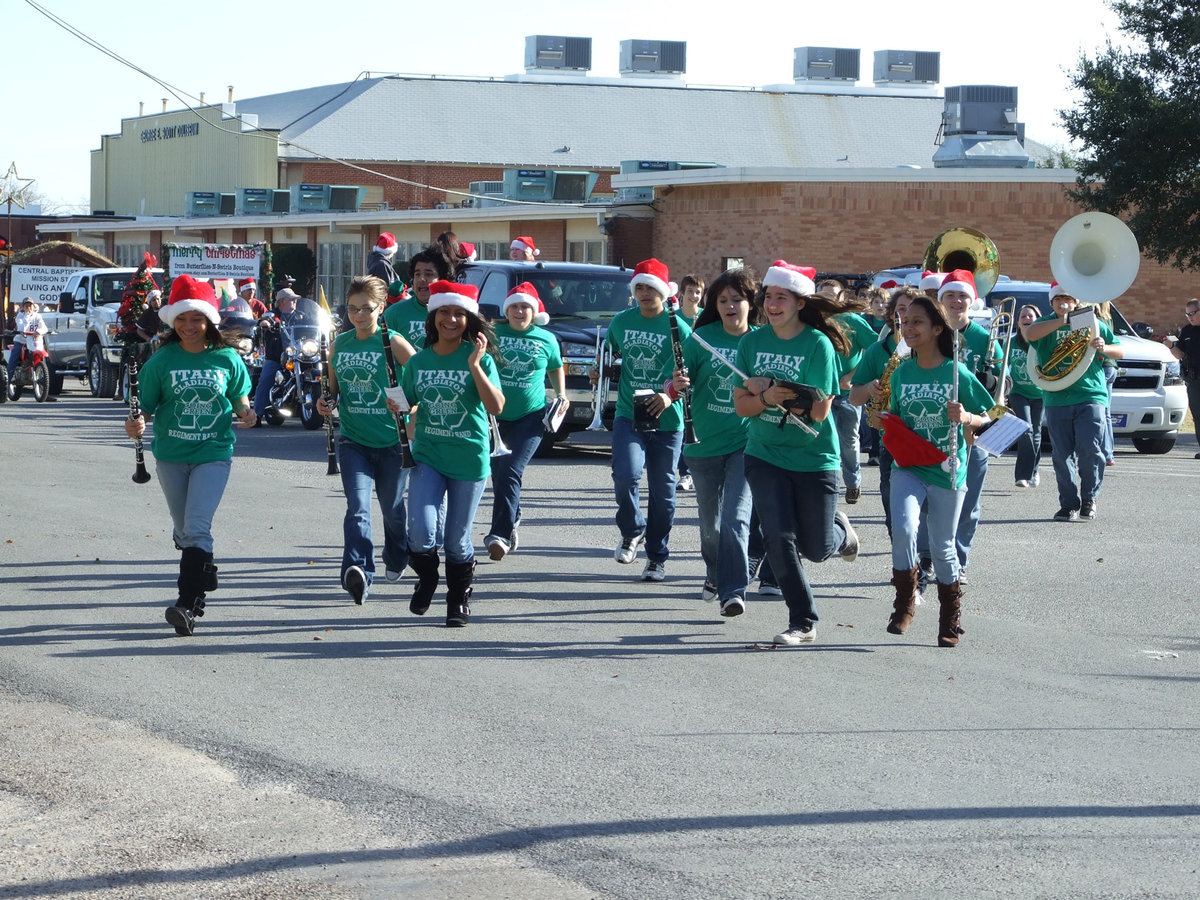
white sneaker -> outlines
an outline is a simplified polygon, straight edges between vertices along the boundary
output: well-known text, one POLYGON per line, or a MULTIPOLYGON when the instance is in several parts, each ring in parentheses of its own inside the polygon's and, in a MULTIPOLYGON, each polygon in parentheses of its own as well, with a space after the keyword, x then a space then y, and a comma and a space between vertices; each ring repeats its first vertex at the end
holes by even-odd
POLYGON ((745 612, 745 603, 742 597, 735 595, 722 602, 720 609, 720 616, 730 618, 738 616, 745 612))
POLYGON ((644 535, 639 534, 629 538, 622 538, 614 552, 614 560, 622 564, 631 564, 636 560, 638 548, 644 540, 644 535))
POLYGON ((509 550, 509 545, 501 538, 495 535, 488 535, 485 539, 485 547, 488 551, 489 557, 492 561, 498 561, 502 560, 509 550))
POLYGON ((1032 485, 1029 480, 1018 480, 1014 483, 1016 488, 1028 488, 1032 485))
POLYGON ((1037 473, 1035 473, 1030 481, 1030 485, 1033 487, 1037 487, 1040 482, 1040 475, 1037 473))
POLYGON ((682 491, 694 491, 694 484, 693 477, 688 473, 678 477, 677 490, 682 491))
POLYGON ((362 605, 367 595, 367 585, 364 570, 358 566, 351 566, 346 571, 344 578, 344 588, 351 596, 355 604, 362 605))
POLYGON ((845 541, 839 552, 843 561, 851 563, 856 560, 859 550, 859 539, 847 516, 839 509, 835 514, 835 519, 843 525, 846 533, 845 541))
POLYGON ((815 626, 809 626, 803 629, 799 627, 790 627, 785 631, 775 636, 773 643, 777 645, 786 646, 797 646, 802 644, 814 642, 816 634, 815 630, 815 626))
POLYGON ((706 580, 702 588, 700 599, 704 602, 714 602, 718 596, 718 592, 716 586, 710 581, 706 580))
POLYGON ((642 573, 642 581, 651 582, 662 582, 665 578, 665 564, 662 562, 648 561, 642 573))

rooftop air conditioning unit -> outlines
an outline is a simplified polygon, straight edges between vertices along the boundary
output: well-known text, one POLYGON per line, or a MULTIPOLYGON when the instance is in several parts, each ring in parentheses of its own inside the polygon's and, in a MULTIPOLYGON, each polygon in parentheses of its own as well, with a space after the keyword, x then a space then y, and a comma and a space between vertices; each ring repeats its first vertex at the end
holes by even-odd
POLYGON ((599 177, 595 172, 540 169, 505 169, 504 173, 503 196, 509 199, 550 202, 585 202, 591 194, 599 177))
POLYGON ((291 186, 291 209, 295 212, 326 211, 359 211, 367 190, 363 187, 342 185, 300 184, 291 186))
POLYGON ((290 210, 290 202, 291 196, 288 190, 261 188, 240 188, 236 193, 236 213, 240 215, 245 214, 287 214, 290 210))
POLYGON ((877 86, 893 84, 936 84, 940 79, 940 53, 936 52, 892 50, 881 50, 874 53, 874 81, 877 86))
POLYGON ((526 36, 525 59, 526 71, 568 71, 585 72, 591 69, 591 38, 541 35, 526 36))
POLYGON ((860 75, 860 51, 856 49, 809 46, 794 48, 794 81, 799 82, 817 80, 830 80, 856 82, 860 75))
POLYGON ((944 134, 948 136, 958 134, 1016 135, 1022 130, 1017 120, 1017 104, 1018 88, 1014 86, 965 85, 946 88, 943 114, 944 134))
POLYGON ((663 74, 682 75, 686 69, 686 42, 631 39, 620 41, 620 70, 621 75, 636 74, 663 74))
MULTIPOLYGON (((706 168, 720 168, 725 166, 711 162, 691 162, 652 160, 623 160, 620 164, 620 174, 627 174, 657 171, 673 171, 706 168)), ((623 202, 639 202, 650 201, 654 199, 653 187, 623 187, 618 190, 616 200, 623 202)))
POLYGON ((192 217, 223 216, 233 216, 236 212, 236 195, 232 193, 226 193, 206 191, 187 192, 186 209, 186 215, 192 217))

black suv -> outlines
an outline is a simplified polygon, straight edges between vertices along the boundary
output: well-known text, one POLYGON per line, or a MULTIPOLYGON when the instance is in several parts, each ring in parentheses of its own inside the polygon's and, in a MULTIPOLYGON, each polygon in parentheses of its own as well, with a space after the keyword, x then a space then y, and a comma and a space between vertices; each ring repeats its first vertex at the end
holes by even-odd
MULTIPOLYGON (((555 439, 562 440, 572 432, 585 429, 594 419, 594 392, 587 379, 595 360, 598 328, 602 340, 613 316, 630 307, 632 270, 620 267, 576 263, 512 261, 474 261, 464 265, 460 280, 478 287, 481 312, 493 319, 502 320, 501 309, 509 291, 518 284, 528 281, 535 287, 551 320, 546 328, 557 337, 566 370, 566 380, 570 409, 555 439)), ((615 387, 601 416, 611 429, 615 399, 615 387)))

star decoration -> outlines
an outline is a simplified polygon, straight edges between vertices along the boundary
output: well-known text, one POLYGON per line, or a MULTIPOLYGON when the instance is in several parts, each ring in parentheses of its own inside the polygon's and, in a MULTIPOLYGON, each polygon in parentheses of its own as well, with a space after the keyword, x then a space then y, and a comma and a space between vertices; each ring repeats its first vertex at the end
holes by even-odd
POLYGON ((14 204, 20 208, 24 209, 26 205, 25 193, 35 179, 23 179, 18 176, 15 162, 12 162, 4 178, 0 182, 0 205, 7 204, 14 204))

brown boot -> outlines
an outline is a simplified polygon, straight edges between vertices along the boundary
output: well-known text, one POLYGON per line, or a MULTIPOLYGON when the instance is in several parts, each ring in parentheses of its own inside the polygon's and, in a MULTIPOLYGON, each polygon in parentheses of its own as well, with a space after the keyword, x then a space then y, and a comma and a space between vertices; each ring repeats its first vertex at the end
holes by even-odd
POLYGON ((896 635, 901 635, 906 632, 914 616, 917 597, 917 589, 918 569, 914 567, 910 570, 901 570, 893 569, 893 575, 891 583, 896 589, 896 596, 894 602, 894 609, 886 628, 887 632, 896 635))
POLYGON ((960 637, 964 632, 960 625, 961 604, 962 590, 957 580, 949 584, 937 583, 940 608, 938 643, 939 647, 954 647, 958 645, 960 637))

